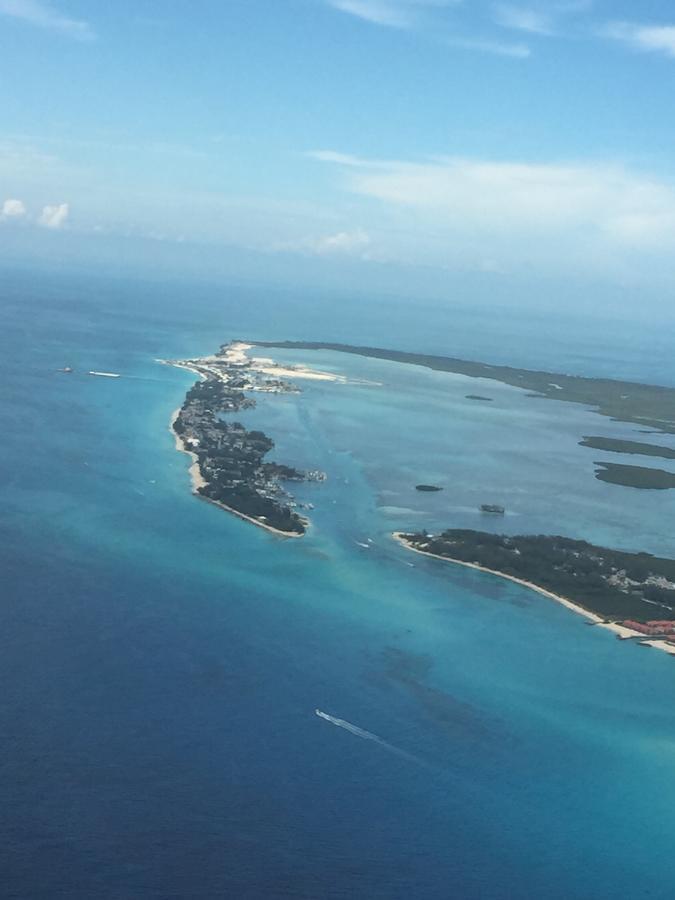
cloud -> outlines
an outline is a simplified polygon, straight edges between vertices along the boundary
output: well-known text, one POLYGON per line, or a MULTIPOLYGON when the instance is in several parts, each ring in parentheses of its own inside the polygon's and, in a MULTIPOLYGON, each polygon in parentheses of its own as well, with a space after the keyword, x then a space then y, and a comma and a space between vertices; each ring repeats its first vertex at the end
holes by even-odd
POLYGON ((410 28, 416 23, 418 13, 422 8, 445 7, 456 4, 460 0, 326 0, 329 6, 371 23, 396 28, 410 28))
POLYGON ((514 6, 510 4, 499 4, 495 7, 494 14, 495 21, 501 26, 534 34, 545 35, 552 35, 554 31, 553 23, 550 15, 540 10, 527 7, 514 6))
MULTIPOLYGON (((413 28, 424 24, 419 14, 423 11, 459 5, 463 0, 324 0, 329 6, 374 24, 403 29, 413 28)), ((443 44, 448 47, 497 55, 506 57, 522 59, 530 56, 530 49, 525 44, 513 44, 467 36, 456 35, 443 38, 436 28, 434 35, 443 44)))
POLYGON ((89 24, 84 21, 68 18, 57 11, 49 5, 38 0, 0 0, 0 15, 11 17, 32 25, 58 32, 75 39, 85 41, 94 39, 95 35, 89 24))
POLYGON ((448 46, 473 51, 481 52, 518 59, 525 59, 531 56, 530 48, 524 44, 513 44, 477 39, 471 39, 453 38, 446 42, 448 46))
POLYGON ((358 256, 366 259, 365 249, 371 244, 371 238, 365 230, 358 228, 350 231, 342 231, 329 235, 317 237, 308 237, 295 241, 275 244, 274 249, 285 251, 296 251, 318 256, 358 256))
POLYGON ((601 31, 604 36, 627 43, 635 49, 648 52, 659 52, 675 58, 675 25, 649 25, 621 22, 615 22, 608 25, 601 31))
POLYGON ((321 255, 332 254, 353 254, 361 251, 370 244, 370 237, 363 229, 357 229, 351 232, 343 231, 324 237, 318 239, 314 245, 316 253, 321 255))
POLYGON ((532 35, 549 36, 559 35, 566 30, 564 19, 590 12, 594 0, 538 0, 529 4, 522 5, 505 2, 495 3, 492 8, 494 22, 502 27, 527 33, 532 35))
POLYGON ((45 205, 37 219, 29 215, 26 206, 22 200, 7 198, 0 207, 0 221, 17 220, 25 220, 53 230, 60 229, 67 221, 69 214, 69 203, 50 205, 45 205))
POLYGON ((45 205, 38 220, 38 224, 44 227, 56 230, 62 227, 65 223, 69 215, 69 207, 68 203, 63 203, 56 205, 45 205))
POLYGON ((7 199, 3 202, 0 214, 0 220, 24 218, 26 216, 27 210, 23 201, 16 199, 7 199))
POLYGON ((314 151, 309 151, 306 155, 319 161, 338 164, 342 166, 351 166, 359 168, 369 165, 367 161, 361 159, 355 156, 334 151, 328 150, 318 150, 314 151))
MULTIPOLYGON (((525 162, 444 157, 421 162, 366 159, 359 167, 349 155, 349 165, 328 161, 342 173, 347 191, 368 199, 371 218, 367 230, 377 238, 378 251, 394 258, 434 264, 452 264, 465 258, 493 260, 497 268, 507 264, 568 265, 573 260, 595 265, 622 265, 624 253, 656 252, 670 259, 675 251, 675 184, 613 164, 595 163, 525 162)), ((324 151, 323 158, 330 159, 330 151, 324 151)))

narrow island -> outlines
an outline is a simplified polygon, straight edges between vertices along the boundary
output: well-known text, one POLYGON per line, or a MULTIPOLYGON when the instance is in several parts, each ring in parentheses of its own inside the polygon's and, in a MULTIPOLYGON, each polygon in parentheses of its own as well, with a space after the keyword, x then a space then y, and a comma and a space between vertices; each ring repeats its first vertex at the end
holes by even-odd
MULTIPOLYGON (((328 342, 279 341, 275 342, 257 342, 256 346, 315 351, 326 350, 426 367, 435 370, 495 381, 523 389, 526 397, 584 404, 596 413, 616 421, 638 425, 641 431, 675 434, 675 388, 602 378, 593 378, 489 364, 450 357, 371 347, 328 342)), ((675 488, 675 475, 661 469, 600 461, 596 463, 595 478, 612 485, 648 490, 663 490, 675 488)), ((625 441, 599 437, 584 437, 580 444, 585 447, 671 459, 675 458, 675 452, 666 447, 635 441, 625 441)), ((474 393, 464 396, 475 401, 491 401, 490 397, 474 393)))
POLYGON ((225 418, 255 406, 255 400, 247 394, 254 392, 282 393, 299 392, 298 388, 280 376, 292 374, 298 377, 323 377, 324 373, 316 373, 301 367, 291 370, 278 367, 270 360, 251 360, 245 355, 250 345, 235 342, 222 346, 215 355, 197 359, 160 361, 197 373, 201 379, 191 387, 181 408, 174 413, 171 424, 179 449, 189 454, 193 461, 191 472, 194 493, 230 512, 276 534, 288 537, 304 535, 309 521, 297 512, 298 504, 285 486, 288 482, 323 481, 326 475, 318 470, 302 471, 285 464, 265 460, 274 446, 273 440, 260 430, 247 430, 241 423, 225 418))
POLYGON ((422 366, 436 370, 496 381, 526 390, 533 397, 585 404, 599 414, 619 421, 637 424, 642 429, 648 428, 663 433, 675 434, 675 388, 602 378, 593 378, 463 360, 458 358, 331 342, 284 341, 271 342, 258 341, 255 346, 304 350, 325 350, 422 366))
MULTIPOLYGON (((595 475, 598 480, 633 488, 652 490, 664 490, 675 487, 675 474, 661 469, 643 466, 621 464, 608 461, 595 461, 597 467, 595 475)), ((584 447, 616 453, 660 458, 670 460, 675 460, 675 450, 664 446, 639 441, 619 439, 601 436, 586 436, 578 444, 584 447)))
MULTIPOLYGON (((345 382, 344 376, 246 355, 255 346, 337 350, 491 379, 535 391, 533 396, 589 404, 599 414, 675 434, 675 389, 498 367, 445 358, 335 344, 291 342, 253 344, 233 340, 212 356, 183 360, 158 360, 190 371, 199 376, 170 422, 177 448, 192 457, 191 475, 195 494, 252 523, 284 537, 304 535, 310 521, 297 510, 312 508, 312 503, 298 504, 287 487, 290 482, 323 481, 326 476, 319 470, 301 471, 290 465, 267 459, 275 443, 264 431, 248 429, 231 417, 256 405, 254 393, 300 393, 296 383, 303 378, 345 382)), ((448 529, 439 534, 395 532, 394 537, 409 550, 513 581, 559 602, 598 626, 610 629, 619 636, 675 654, 675 560, 609 549, 567 537, 539 535, 508 536, 463 529, 448 529)), ((616 484, 651 489, 675 488, 675 474, 656 469, 598 461, 596 477, 616 484)), ((658 445, 600 437, 585 437, 581 443, 588 448, 673 459, 675 451, 658 445)), ((484 502, 480 512, 505 515, 504 506, 484 502)), ((433 493, 444 489, 438 485, 421 483, 414 486, 417 491, 433 493)), ((480 395, 468 395, 470 399, 491 400, 480 395)))
POLYGON ((394 532, 394 537, 406 547, 419 553, 498 576, 535 590, 584 616, 591 622, 612 629, 621 639, 634 639, 675 655, 675 560, 656 557, 646 553, 633 553, 596 546, 584 541, 558 536, 532 535, 506 536, 465 529, 448 529, 435 536, 424 531, 412 533, 394 532))
POLYGON ((640 455, 675 460, 675 450, 664 446, 638 441, 626 440, 600 436, 586 436, 579 442, 580 446, 588 447, 594 449, 623 454, 640 455))
POLYGON ((665 490, 675 488, 675 474, 659 469, 599 461, 594 463, 597 467, 595 477, 599 480, 613 484, 645 490, 665 490))

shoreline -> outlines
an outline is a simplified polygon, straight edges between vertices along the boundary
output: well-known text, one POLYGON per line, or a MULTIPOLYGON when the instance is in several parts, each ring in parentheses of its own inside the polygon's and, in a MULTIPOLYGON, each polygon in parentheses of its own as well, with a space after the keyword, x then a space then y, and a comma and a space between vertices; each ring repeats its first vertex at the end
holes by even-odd
POLYGON ((607 378, 598 378, 497 365, 445 356, 374 347, 322 341, 258 341, 255 347, 319 351, 325 350, 412 365, 422 366, 437 371, 494 381, 523 390, 538 397, 582 404, 594 413, 644 428, 651 428, 664 434, 675 434, 675 417, 672 412, 675 401, 675 388, 607 378))
POLYGON ((646 636, 613 622, 608 622, 596 614, 569 599, 555 593, 532 582, 473 563, 444 556, 420 549, 414 546, 405 539, 404 532, 392 532, 393 539, 407 549, 425 556, 465 567, 505 579, 520 586, 530 589, 558 603, 573 612, 587 619, 588 623, 605 629, 612 632, 619 640, 635 639, 635 642, 643 646, 649 646, 675 656, 675 645, 671 645, 662 640, 645 640, 646 636))
POLYGON ((189 468, 193 494, 197 494, 199 488, 208 484, 201 474, 197 455, 186 447, 184 440, 178 435, 174 428, 174 425, 180 413, 181 409, 179 406, 172 414, 169 428, 174 438, 176 450, 185 454, 191 459, 192 463, 189 468))
MULTIPOLYGON (((197 498, 203 500, 216 506, 241 519, 251 523, 277 536, 284 538, 302 538, 304 534, 293 532, 288 532, 282 531, 243 513, 217 500, 205 496, 197 492, 193 492, 197 498)), ((303 524, 307 529, 309 526, 309 522, 303 518, 303 524)))
MULTIPOLYGON (((243 513, 219 501, 205 496, 199 492, 199 488, 207 485, 207 481, 202 476, 197 455, 186 447, 183 440, 174 429, 174 425, 181 411, 180 407, 172 412, 169 428, 174 438, 176 450, 189 456, 192 461, 188 471, 190 476, 192 488, 192 494, 199 499, 206 501, 222 509, 271 533, 284 538, 295 537, 302 537, 303 534, 282 531, 243 513)), ((303 519, 304 527, 309 528, 309 522, 303 519)))

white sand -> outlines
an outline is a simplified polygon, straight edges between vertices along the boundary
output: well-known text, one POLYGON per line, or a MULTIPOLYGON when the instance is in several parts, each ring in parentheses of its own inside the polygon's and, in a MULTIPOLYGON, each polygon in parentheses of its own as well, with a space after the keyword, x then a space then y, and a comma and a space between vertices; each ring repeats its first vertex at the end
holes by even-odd
POLYGON ((189 471, 191 479, 193 493, 197 493, 198 488, 205 486, 207 482, 204 479, 201 474, 197 455, 187 447, 184 441, 176 432, 173 426, 180 412, 180 408, 177 408, 172 415, 170 425, 170 430, 174 437, 176 449, 184 453, 190 457, 192 461, 189 471))
POLYGON ((252 362, 255 370, 263 374, 283 378, 307 379, 336 382, 345 381, 344 377, 330 373, 313 370, 304 367, 290 368, 274 365, 257 365, 258 360, 253 359, 252 362))
POLYGON ((638 642, 642 645, 653 647, 675 656, 675 645, 666 641, 655 639, 649 639, 638 642))
POLYGON ((242 342, 234 342, 229 345, 222 358, 224 358, 227 362, 240 365, 246 363, 248 359, 245 352, 252 349, 252 345, 242 342))
POLYGON ((167 364, 189 371, 196 375, 203 380, 207 377, 198 369, 191 365, 187 363, 181 362, 173 362, 173 361, 167 364))
POLYGON ((622 639, 626 639, 640 637, 645 637, 642 634, 617 623, 608 623, 602 622, 600 626, 615 633, 619 637, 622 639))
POLYGON ((617 623, 606 622, 599 616, 568 599, 523 579, 484 567, 476 563, 472 563, 444 556, 419 549, 408 543, 401 532, 394 532, 392 536, 401 544, 408 549, 423 555, 470 568, 505 579, 530 589, 559 603, 574 612, 584 617, 594 624, 613 632, 621 639, 636 638, 640 644, 650 646, 666 652, 675 655, 675 646, 663 640, 644 640, 644 635, 617 623))
MULTIPOLYGON (((201 474, 197 455, 187 447, 184 441, 175 431, 173 427, 180 412, 180 408, 173 412, 170 424, 170 430, 174 437, 176 449, 188 455, 192 461, 189 471, 192 487, 192 491, 194 495, 215 505, 240 518, 258 526, 278 536, 285 537, 302 537, 302 534, 281 531, 256 518, 248 516, 234 509, 219 501, 206 497, 198 492, 199 488, 208 484, 201 474)), ((303 518, 303 523, 307 529, 309 522, 303 518)))
MULTIPOLYGON (((292 532, 287 532, 279 530, 259 519, 247 515, 217 500, 198 494, 199 498, 205 500, 222 509, 269 532, 281 537, 288 538, 295 537, 302 537, 303 534, 292 532)), ((309 522, 303 518, 303 523, 307 529, 309 522)))

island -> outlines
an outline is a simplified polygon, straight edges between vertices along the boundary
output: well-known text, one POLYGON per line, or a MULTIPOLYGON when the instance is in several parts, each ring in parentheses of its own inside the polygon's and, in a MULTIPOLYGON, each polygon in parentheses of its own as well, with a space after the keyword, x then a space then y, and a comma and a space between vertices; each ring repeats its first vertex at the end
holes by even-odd
POLYGON ((602 378, 594 378, 468 361, 458 358, 330 342, 284 341, 259 341, 254 344, 261 347, 307 350, 325 350, 422 366, 436 370, 496 381, 523 389, 535 397, 583 404, 592 408, 599 414, 623 422, 634 423, 642 429, 650 428, 663 433, 675 434, 675 388, 602 378))
POLYGON ((618 439, 602 436, 585 436, 578 444, 589 448, 623 454, 640 455, 675 460, 675 450, 664 446, 638 441, 618 439))
POLYGON ((646 490, 664 490, 675 488, 675 474, 660 469, 606 462, 596 462, 595 465, 599 467, 596 471, 595 476, 598 480, 614 484, 646 490))
POLYGON ((474 401, 493 402, 493 398, 485 396, 474 394, 467 394, 464 399, 468 399, 474 401))
MULTIPOLYGON (((249 360, 245 352, 250 347, 237 341, 222 346, 215 355, 196 359, 159 361, 197 373, 201 380, 191 387, 181 408, 174 413, 171 424, 178 448, 191 456, 193 463, 191 470, 194 491, 197 495, 250 522, 281 536, 302 536, 309 524, 307 518, 297 513, 298 504, 285 486, 287 482, 322 481, 327 477, 320 470, 302 471, 286 464, 265 460, 275 444, 263 431, 246 429, 241 423, 229 420, 232 415, 255 406, 252 392, 285 393, 300 391, 296 386, 279 376, 279 368, 270 360, 249 360)), ((321 377, 322 374, 299 368, 291 373, 301 377, 321 377)))
POLYGON ((620 637, 645 641, 675 654, 675 560, 656 557, 646 553, 634 553, 610 549, 562 536, 532 535, 507 536, 466 529, 448 529, 436 535, 423 531, 411 533, 395 532, 394 537, 406 547, 417 552, 504 578, 533 589, 561 603, 586 617, 590 622, 612 628, 620 637))
MULTIPOLYGON (((188 370, 199 376, 170 423, 178 449, 190 455, 193 490, 198 496, 258 526, 285 537, 304 535, 310 521, 298 510, 314 508, 312 503, 298 504, 287 486, 292 482, 323 481, 327 476, 319 470, 302 471, 287 463, 268 459, 275 443, 264 431, 244 426, 235 416, 256 407, 255 393, 281 394, 300 393, 297 382, 303 378, 347 382, 344 376, 248 355, 255 345, 340 350, 489 377, 527 388, 538 387, 537 397, 588 403, 594 396, 597 413, 619 418, 613 405, 625 399, 622 421, 638 421, 675 434, 673 407, 675 389, 532 372, 390 351, 297 342, 256 344, 233 340, 208 357, 160 362, 188 370), (637 416, 636 397, 642 397, 650 416, 637 416)), ((569 537, 541 535, 510 536, 464 529, 448 529, 438 534, 395 532, 394 537, 409 550, 513 581, 559 602, 583 616, 591 623, 614 631, 620 637, 675 653, 675 561, 645 553, 614 550, 569 537)), ((675 474, 656 469, 597 461, 596 478, 618 484, 649 489, 675 488, 675 474)), ((671 459, 675 452, 660 445, 595 436, 582 439, 583 447, 671 459)), ((495 503, 482 503, 480 512, 505 515, 504 507, 495 503)), ((418 492, 442 492, 442 486, 422 482, 414 486, 418 492)))

